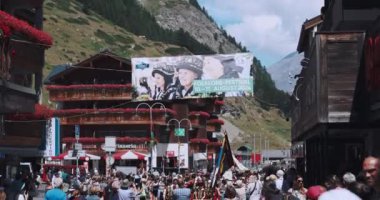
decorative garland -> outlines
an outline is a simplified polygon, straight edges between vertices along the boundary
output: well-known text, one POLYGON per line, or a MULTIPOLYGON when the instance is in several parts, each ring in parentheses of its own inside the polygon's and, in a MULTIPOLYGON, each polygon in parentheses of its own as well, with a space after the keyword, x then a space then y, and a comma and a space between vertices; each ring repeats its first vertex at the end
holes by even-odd
MULTIPOLYGON (((136 110, 137 109, 131 108, 107 108, 103 109, 68 109, 58 110, 54 110, 53 115, 56 116, 66 116, 80 114, 88 114, 107 113, 129 113, 133 114, 150 113, 150 109, 140 108, 136 110)), ((152 113, 165 113, 165 109, 160 109, 156 108, 158 109, 152 109, 152 113)), ((166 113, 170 113, 172 115, 176 115, 175 111, 171 109, 166 109, 166 113)))
MULTIPOLYGON (((118 137, 117 136, 116 141, 120 143, 131 142, 142 143, 151 141, 150 140, 150 138, 138 137, 130 137, 127 136, 123 137, 118 137)), ((78 142, 83 143, 103 143, 105 142, 105 138, 84 137, 83 137, 79 138, 78 142)), ((76 139, 72 137, 64 137, 66 138, 62 138, 62 142, 65 143, 72 143, 76 142, 76 139)))
POLYGON ((77 85, 47 85, 46 88, 48 90, 61 90, 78 89, 131 89, 133 88, 131 84, 79 84, 77 85))
POLYGON ((204 138, 194 138, 189 140, 191 141, 189 142, 194 143, 200 143, 209 144, 210 142, 208 139, 204 138))
POLYGON ((39 104, 35 104, 34 109, 35 107, 35 112, 33 113, 19 113, 7 115, 5 117, 6 120, 16 120, 14 121, 21 120, 39 120, 48 119, 52 117, 53 115, 53 110, 43 105, 39 104))
POLYGON ((210 119, 212 120, 208 120, 207 123, 208 124, 217 124, 224 125, 224 121, 219 119, 210 119))
POLYGON ((216 105, 224 105, 224 101, 222 100, 215 100, 214 103, 216 105))
POLYGON ((212 146, 222 146, 222 142, 209 142, 209 144, 207 145, 212 146))
POLYGON ((207 118, 211 117, 210 116, 210 114, 206 112, 200 111, 193 111, 189 113, 189 116, 199 116, 207 118))
POLYGON ((3 11, 0 11, 0 21, 1 23, 0 28, 2 31, 4 36, 6 37, 10 37, 11 33, 15 31, 15 32, 19 32, 25 35, 36 42, 37 42, 43 45, 50 46, 53 44, 53 40, 51 36, 48 34, 44 32, 33 27, 26 22, 22 21, 3 11))

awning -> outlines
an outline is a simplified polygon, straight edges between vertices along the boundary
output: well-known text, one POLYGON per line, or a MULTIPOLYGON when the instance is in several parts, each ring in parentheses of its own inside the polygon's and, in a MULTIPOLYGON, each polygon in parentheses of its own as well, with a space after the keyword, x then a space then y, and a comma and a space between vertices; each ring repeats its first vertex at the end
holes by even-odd
POLYGON ((126 150, 128 151, 119 151, 113 154, 114 159, 117 160, 143 160, 146 158, 144 157, 149 157, 148 155, 134 151, 130 150, 126 150))
MULTIPOLYGON (((78 157, 70 155, 66 152, 64 153, 63 153, 58 156, 56 156, 52 157, 52 160, 76 160, 77 158, 78 157)), ((90 160, 100 160, 100 156, 95 155, 86 153, 85 156, 83 156, 79 157, 80 160, 85 160, 87 156, 89 159, 90 160)))

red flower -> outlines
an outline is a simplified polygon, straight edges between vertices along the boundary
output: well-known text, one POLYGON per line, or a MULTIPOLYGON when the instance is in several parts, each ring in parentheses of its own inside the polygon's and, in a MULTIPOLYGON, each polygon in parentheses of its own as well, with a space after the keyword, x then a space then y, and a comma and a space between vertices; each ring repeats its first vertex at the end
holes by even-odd
POLYGON ((187 115, 192 116, 199 116, 207 118, 211 117, 210 116, 210 114, 206 112, 200 111, 193 111, 191 112, 187 115))
POLYGON ((5 31, 4 35, 9 35, 8 38, 10 35, 10 30, 15 31, 21 33, 25 35, 36 42, 40 43, 44 45, 51 46, 53 42, 53 40, 51 36, 44 32, 33 27, 26 22, 23 21, 18 19, 3 11, 0 11, 0 22, 5 25, 5 26, 2 27, 0 26, 4 33, 5 31), (6 26, 10 29, 3 28, 6 26))

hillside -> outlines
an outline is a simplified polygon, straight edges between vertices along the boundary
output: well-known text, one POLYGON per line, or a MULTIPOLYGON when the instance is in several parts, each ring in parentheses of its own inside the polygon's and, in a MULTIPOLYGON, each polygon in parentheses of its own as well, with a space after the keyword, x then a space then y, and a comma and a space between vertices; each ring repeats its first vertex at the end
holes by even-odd
POLYGON ((121 56, 127 57, 155 56, 185 54, 191 54, 186 48, 155 41, 150 41, 141 36, 137 36, 114 24, 94 12, 90 11, 86 15, 82 10, 82 4, 77 1, 55 0, 45 0, 44 5, 44 30, 51 34, 54 39, 54 44, 46 53, 46 63, 47 67, 45 69, 50 70, 51 66, 68 62, 75 63, 84 59, 104 49, 109 49, 121 56))
MULTIPOLYGON (((87 0, 74 1, 70 0, 44 0, 44 30, 52 35, 55 41, 53 47, 46 51, 46 64, 44 75, 48 74, 53 65, 65 63, 75 63, 88 57, 104 49, 109 49, 115 53, 126 58, 148 56, 180 55, 187 54, 198 54, 197 52, 214 52, 225 53, 240 52, 242 48, 232 42, 231 37, 226 37, 226 33, 219 29, 216 24, 187 1, 183 0, 178 1, 166 0, 155 1, 151 0, 140 0, 140 3, 151 2, 150 13, 160 12, 161 8, 166 12, 175 12, 178 16, 182 12, 187 16, 182 9, 189 8, 189 12, 195 13, 202 18, 202 25, 190 25, 196 27, 199 32, 206 32, 192 38, 193 32, 186 32, 186 26, 176 31, 158 30, 154 22, 140 21, 144 18, 133 18, 135 23, 141 28, 148 23, 152 25, 137 33, 135 29, 128 29, 128 24, 131 20, 123 21, 119 24, 112 18, 84 4, 87 0), (161 33, 158 35, 145 34, 148 29, 150 34, 161 33), (154 12, 154 6, 158 6, 158 10, 154 12), (214 39, 210 42, 210 33, 214 39), (176 36, 175 40, 169 36, 176 36), (205 30, 212 31, 209 33, 205 30)), ((271 139, 270 145, 274 148, 283 147, 290 139, 290 126, 280 111, 257 101, 252 98, 231 98, 226 100, 226 109, 231 111, 240 113, 240 118, 232 117, 227 110, 223 116, 246 133, 234 142, 233 147, 248 142, 253 133, 260 133, 271 139)), ((279 96, 270 77, 256 59, 255 67, 259 75, 256 79, 255 89, 260 97, 281 102, 281 98, 275 99, 279 96)), ((111 10, 114 17, 125 16, 122 7, 114 8, 117 1, 120 5, 126 2, 114 0, 105 4, 98 0, 91 0, 94 6, 103 6, 107 10, 111 10)), ((182 17, 183 21, 175 22, 181 24, 193 23, 197 23, 192 18, 182 17)), ((140 14, 145 12, 139 8, 129 8, 140 14)), ((44 91, 43 102, 47 104, 47 95, 44 91)), ((164 17, 156 22, 163 25, 164 17)), ((149 16, 148 20, 156 19, 149 16)))

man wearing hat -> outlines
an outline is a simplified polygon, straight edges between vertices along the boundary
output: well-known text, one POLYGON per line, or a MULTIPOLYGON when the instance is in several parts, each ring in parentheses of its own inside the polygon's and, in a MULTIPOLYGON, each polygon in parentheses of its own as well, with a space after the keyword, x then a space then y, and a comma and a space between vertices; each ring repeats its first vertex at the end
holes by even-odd
POLYGON ((160 63, 153 69, 152 74, 153 79, 155 84, 154 89, 154 91, 150 94, 152 99, 155 100, 171 100, 176 98, 176 89, 173 83, 174 71, 174 67, 165 63, 160 63))
POLYGON ((181 84, 177 87, 177 91, 180 97, 183 98, 189 96, 193 96, 193 81, 201 78, 203 61, 200 59, 196 57, 186 57, 179 63, 177 67, 179 84, 181 84))
POLYGON ((62 190, 63 183, 63 179, 59 177, 58 177, 54 179, 52 185, 54 185, 54 189, 49 190, 46 194, 45 196, 45 200, 66 200, 66 195, 62 190))

